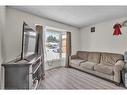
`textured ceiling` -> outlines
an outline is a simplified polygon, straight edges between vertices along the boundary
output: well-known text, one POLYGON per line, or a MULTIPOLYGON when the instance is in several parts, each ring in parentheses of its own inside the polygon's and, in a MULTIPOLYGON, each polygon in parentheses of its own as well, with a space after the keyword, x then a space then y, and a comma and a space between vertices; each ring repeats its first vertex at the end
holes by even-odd
POLYGON ((14 6, 12 7, 22 11, 26 12, 42 17, 59 22, 70 25, 76 27, 80 28, 86 26, 97 23, 108 20, 111 20, 116 18, 123 17, 127 16, 127 6, 14 6))

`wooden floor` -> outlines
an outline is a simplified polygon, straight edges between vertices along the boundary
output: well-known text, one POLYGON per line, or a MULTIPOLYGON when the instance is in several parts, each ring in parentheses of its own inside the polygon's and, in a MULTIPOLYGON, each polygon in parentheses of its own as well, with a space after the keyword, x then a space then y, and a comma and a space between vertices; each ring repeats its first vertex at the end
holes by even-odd
POLYGON ((43 80, 40 84, 39 89, 124 89, 126 88, 122 87, 116 85, 112 83, 102 79, 86 73, 70 68, 56 68, 58 69, 54 69, 47 71, 46 72, 45 80, 43 80))

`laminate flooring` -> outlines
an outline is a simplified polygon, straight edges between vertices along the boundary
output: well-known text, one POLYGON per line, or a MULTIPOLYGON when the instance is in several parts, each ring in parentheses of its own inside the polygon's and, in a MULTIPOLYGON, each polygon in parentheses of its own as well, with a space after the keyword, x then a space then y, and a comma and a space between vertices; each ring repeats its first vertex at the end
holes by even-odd
POLYGON ((118 89, 116 90, 121 89, 119 90, 124 89, 126 88, 119 86, 118 86, 113 83, 109 82, 105 80, 89 74, 82 72, 72 68, 59 68, 55 69, 49 70, 45 72, 46 76, 45 74, 45 79, 41 81, 40 85, 39 85, 38 89, 67 89, 65 90, 70 89, 82 89, 80 90, 87 89, 94 89, 92 90, 97 89, 118 89))

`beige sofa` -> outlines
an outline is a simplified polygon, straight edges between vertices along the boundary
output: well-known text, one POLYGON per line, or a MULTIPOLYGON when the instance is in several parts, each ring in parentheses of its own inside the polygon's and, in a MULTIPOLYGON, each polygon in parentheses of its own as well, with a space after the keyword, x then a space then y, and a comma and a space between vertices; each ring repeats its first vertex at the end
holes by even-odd
POLYGON ((78 51, 76 55, 72 55, 70 59, 69 66, 80 70, 84 71, 88 73, 90 73, 95 75, 109 80, 118 84, 121 82, 121 70, 123 69, 124 63, 123 59, 123 55, 119 54, 112 53, 100 52, 92 52, 82 51, 78 51))

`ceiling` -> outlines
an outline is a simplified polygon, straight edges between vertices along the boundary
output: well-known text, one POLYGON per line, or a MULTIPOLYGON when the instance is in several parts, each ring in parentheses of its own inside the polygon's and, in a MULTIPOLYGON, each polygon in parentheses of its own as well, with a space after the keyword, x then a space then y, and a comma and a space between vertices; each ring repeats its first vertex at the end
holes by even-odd
POLYGON ((22 11, 26 12, 42 17, 55 21, 69 25, 79 28, 90 25, 101 22, 114 19, 127 16, 127 6, 14 6, 12 7, 22 11))

